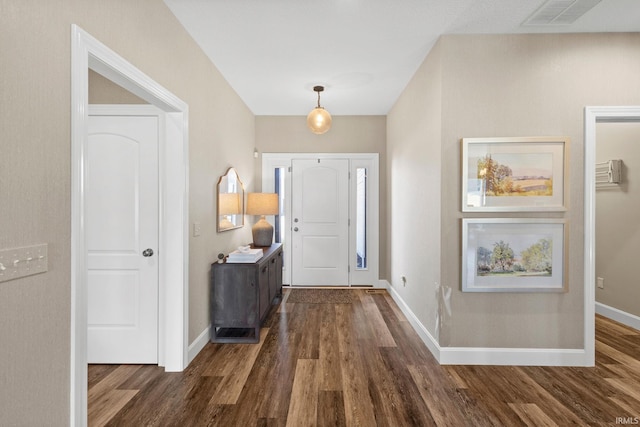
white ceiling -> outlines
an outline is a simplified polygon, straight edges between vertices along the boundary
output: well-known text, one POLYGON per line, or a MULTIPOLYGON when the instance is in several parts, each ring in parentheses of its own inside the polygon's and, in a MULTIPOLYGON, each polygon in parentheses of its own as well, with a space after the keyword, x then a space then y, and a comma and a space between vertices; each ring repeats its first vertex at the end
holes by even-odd
POLYGON ((571 25, 522 26, 523 22, 544 4, 546 0, 163 0, 255 115, 306 115, 316 104, 317 96, 312 87, 319 84, 327 87, 321 96, 321 104, 333 115, 386 115, 436 41, 442 34, 600 32, 640 32, 640 0, 603 0, 571 25))

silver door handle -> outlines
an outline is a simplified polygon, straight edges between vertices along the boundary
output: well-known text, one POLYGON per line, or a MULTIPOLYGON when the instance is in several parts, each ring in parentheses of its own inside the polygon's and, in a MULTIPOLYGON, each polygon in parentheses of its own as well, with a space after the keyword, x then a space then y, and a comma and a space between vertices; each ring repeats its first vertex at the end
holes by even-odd
POLYGON ((298 227, 294 227, 294 232, 298 232, 299 228, 298 230, 298 227))
POLYGON ((151 248, 150 248, 143 250, 142 255, 145 257, 149 257, 153 256, 154 252, 151 248))

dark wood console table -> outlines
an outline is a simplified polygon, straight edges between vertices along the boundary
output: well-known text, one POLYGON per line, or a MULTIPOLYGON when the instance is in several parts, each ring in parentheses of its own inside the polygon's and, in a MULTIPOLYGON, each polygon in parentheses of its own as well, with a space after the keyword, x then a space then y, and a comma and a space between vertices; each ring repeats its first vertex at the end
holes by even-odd
POLYGON ((263 247, 264 254, 262 258, 254 263, 226 263, 214 263, 211 267, 211 286, 210 299, 211 321, 211 341, 221 343, 254 343, 259 342, 260 334, 260 326, 268 314, 273 301, 282 296, 282 273, 283 261, 282 244, 277 243, 267 247, 263 247))

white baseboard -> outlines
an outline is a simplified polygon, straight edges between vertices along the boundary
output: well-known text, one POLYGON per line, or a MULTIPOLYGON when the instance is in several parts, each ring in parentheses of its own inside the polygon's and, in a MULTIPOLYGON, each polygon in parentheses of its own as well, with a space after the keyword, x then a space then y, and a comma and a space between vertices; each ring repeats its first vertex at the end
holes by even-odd
POLYGON ((209 342, 210 334, 210 325, 205 328, 205 329, 194 341, 194 342, 189 345, 188 350, 188 363, 190 363, 199 353, 205 346, 209 342))
POLYGON ((461 347, 441 347, 438 342, 426 328, 392 286, 386 281, 380 280, 380 286, 386 288, 405 316, 429 350, 441 365, 498 365, 521 366, 589 366, 587 362, 588 358, 584 349, 549 349, 527 348, 483 348, 461 347))
POLYGON ((595 305, 595 311, 596 313, 613 320, 635 329, 640 330, 640 317, 634 315, 604 304, 596 302, 595 305))
POLYGON ((548 349, 526 348, 482 348, 460 347, 441 347, 440 352, 441 356, 439 362, 443 365, 497 365, 520 366, 585 366, 586 352, 582 349, 548 349))
MULTIPOLYGON (((427 329, 419 320, 413 312, 388 281, 384 281, 384 286, 398 305, 400 309, 407 318, 407 319, 426 346, 436 359, 440 363, 440 347, 437 341, 427 329)), ((383 285, 382 281, 381 279, 381 285, 383 285)))

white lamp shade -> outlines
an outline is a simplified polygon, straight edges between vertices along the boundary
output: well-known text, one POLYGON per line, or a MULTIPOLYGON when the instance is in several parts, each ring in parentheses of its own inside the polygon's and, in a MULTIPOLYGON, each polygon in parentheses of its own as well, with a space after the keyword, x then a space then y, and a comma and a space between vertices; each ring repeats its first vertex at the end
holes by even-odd
POLYGON ((277 193, 248 193, 247 198, 247 202, 246 215, 275 215, 279 214, 278 197, 277 193))
POLYGON ((322 134, 326 132, 330 129, 332 121, 332 117, 325 109, 321 107, 317 107, 308 114, 307 119, 307 124, 310 130, 315 134, 322 134))

